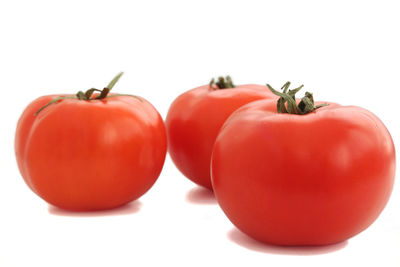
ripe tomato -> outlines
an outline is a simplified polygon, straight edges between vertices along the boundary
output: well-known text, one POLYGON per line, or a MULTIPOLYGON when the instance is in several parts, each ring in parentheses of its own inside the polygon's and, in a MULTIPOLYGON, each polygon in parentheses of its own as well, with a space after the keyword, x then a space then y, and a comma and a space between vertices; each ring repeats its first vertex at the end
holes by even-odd
POLYGON ((276 98, 276 96, 270 93, 267 87, 258 85, 243 85, 234 87, 228 75, 225 81, 221 76, 216 85, 212 83, 188 91, 179 96, 171 105, 166 120, 169 152, 173 161, 180 171, 188 178, 197 184, 203 186, 212 190, 210 174, 210 165, 212 148, 216 137, 221 126, 231 113, 241 106, 255 100, 270 98, 276 98))
MULTIPOLYGON (((276 101, 262 100, 251 103, 237 110, 225 123, 216 140, 212 156, 212 179, 214 191, 218 202, 227 216, 240 230, 259 241, 281 245, 322 245, 343 241, 366 229, 379 215, 388 201, 393 186, 395 170, 395 150, 390 134, 381 121, 372 113, 362 108, 354 106, 342 106, 332 103, 317 109, 311 108, 308 113, 292 104, 286 103, 289 99, 286 93, 285 98, 281 97, 279 108, 284 112, 290 109, 298 114, 278 113, 276 101)), ((313 103, 311 94, 307 101, 313 103)))
POLYGON ((21 174, 28 185, 36 194, 51 204, 65 209, 76 210, 97 210, 113 208, 136 199, 145 193, 154 183, 160 174, 165 158, 167 148, 165 127, 161 117, 152 105, 142 98, 125 95, 108 95, 103 92, 108 91, 115 85, 111 83, 98 96, 92 96, 93 90, 89 93, 90 97, 85 99, 81 92, 77 96, 65 95, 61 97, 51 96, 43 96, 32 102, 24 111, 18 123, 16 132, 15 145, 16 157, 21 174))

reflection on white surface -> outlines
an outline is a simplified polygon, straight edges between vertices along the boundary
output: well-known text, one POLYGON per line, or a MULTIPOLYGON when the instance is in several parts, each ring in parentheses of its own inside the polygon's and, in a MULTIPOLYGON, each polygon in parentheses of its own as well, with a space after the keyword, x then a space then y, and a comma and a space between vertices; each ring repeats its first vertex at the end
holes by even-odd
POLYGON ((227 234, 228 238, 233 242, 245 248, 253 251, 272 254, 293 255, 301 256, 314 255, 324 254, 334 252, 338 250, 342 249, 347 246, 348 242, 347 240, 342 242, 330 245, 318 246, 280 246, 265 244, 258 241, 249 237, 235 228, 232 228, 227 234))
POLYGON ((119 207, 113 209, 100 211, 93 211, 77 212, 61 209, 57 207, 50 205, 49 206, 48 210, 49 214, 59 216, 80 217, 113 216, 124 215, 128 215, 136 213, 140 210, 142 204, 139 200, 135 200, 137 201, 134 201, 119 207))
POLYGON ((217 204, 217 202, 213 192, 209 189, 198 186, 195 187, 188 191, 185 197, 186 201, 192 204, 207 205, 217 204))

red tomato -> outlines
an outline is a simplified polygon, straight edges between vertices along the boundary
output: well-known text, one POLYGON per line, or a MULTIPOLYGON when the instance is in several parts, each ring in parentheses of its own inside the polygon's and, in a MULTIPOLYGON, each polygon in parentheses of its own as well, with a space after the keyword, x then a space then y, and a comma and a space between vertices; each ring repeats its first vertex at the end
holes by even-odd
POLYGON ((366 229, 378 216, 386 205, 392 190, 395 171, 395 151, 391 136, 381 121, 372 113, 362 108, 353 106, 342 106, 332 103, 304 115, 277 113, 276 101, 260 100, 244 106, 236 111, 225 123, 216 140, 212 157, 212 179, 215 195, 224 212, 236 227, 253 238, 263 242, 281 245, 321 245, 339 242, 347 239, 366 229))
MULTIPOLYGON (((188 178, 197 184, 203 186, 212 190, 210 174, 210 165, 212 149, 215 139, 221 126, 231 113, 241 106, 255 100, 270 98, 276 98, 276 96, 270 93, 267 87, 258 85, 243 85, 233 88, 219 88, 217 82, 217 86, 204 85, 186 92, 179 96, 172 104, 167 115, 166 122, 169 152, 173 161, 180 171, 188 178)), ((233 87, 227 76, 228 84, 219 87, 233 87)))
POLYGON ((65 209, 76 210, 97 210, 113 208, 122 205, 140 197, 152 186, 160 174, 167 150, 165 126, 159 114, 151 104, 142 98, 123 95, 112 95, 102 99, 81 100, 71 95, 67 95, 62 99, 45 107, 36 115, 37 111, 57 96, 47 96, 41 97, 32 102, 24 111, 18 123, 15 142, 16 157, 21 174, 30 188, 42 198, 51 204, 65 209))

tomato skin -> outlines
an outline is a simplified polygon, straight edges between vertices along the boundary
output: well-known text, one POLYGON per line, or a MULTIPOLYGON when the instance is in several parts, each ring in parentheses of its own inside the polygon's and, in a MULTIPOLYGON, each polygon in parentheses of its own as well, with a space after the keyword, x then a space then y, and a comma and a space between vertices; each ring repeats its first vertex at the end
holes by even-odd
POLYGON ((15 152, 17 160, 18 167, 21 174, 26 183, 31 190, 35 191, 33 187, 31 186, 31 182, 29 178, 25 173, 22 161, 18 159, 23 157, 28 136, 28 135, 36 117, 32 115, 35 113, 42 107, 48 103, 57 96, 53 95, 48 95, 46 96, 42 96, 35 100, 31 102, 23 112, 18 122, 15 137, 15 152))
POLYGON ((389 199, 393 186, 395 171, 395 150, 391 136, 381 121, 370 112, 359 107, 331 104, 306 115, 277 114, 275 101, 261 100, 246 105, 236 111, 225 123, 216 140, 212 156, 212 179, 215 195, 222 209, 235 226, 248 235, 262 242, 280 245, 322 245, 336 243, 347 239, 366 229, 379 215, 389 199))
POLYGON ((234 88, 211 90, 208 85, 204 85, 186 92, 181 95, 171 104, 166 120, 169 153, 173 161, 179 170, 188 178, 197 184, 212 190, 210 171, 210 165, 212 149, 214 142, 220 128, 231 113, 243 105, 256 100, 270 98, 277 98, 269 90, 266 86, 256 85, 242 85, 234 88))
POLYGON ((33 114, 56 96, 44 96, 31 103, 26 109, 21 117, 17 126, 15 143, 16 157, 22 176, 30 188, 47 202, 60 208, 79 211, 109 209, 122 205, 138 198, 150 189, 160 174, 165 158, 167 148, 165 127, 161 117, 152 105, 142 98, 138 99, 130 96, 116 96, 98 100, 92 100, 64 99, 43 109, 37 116, 33 114))

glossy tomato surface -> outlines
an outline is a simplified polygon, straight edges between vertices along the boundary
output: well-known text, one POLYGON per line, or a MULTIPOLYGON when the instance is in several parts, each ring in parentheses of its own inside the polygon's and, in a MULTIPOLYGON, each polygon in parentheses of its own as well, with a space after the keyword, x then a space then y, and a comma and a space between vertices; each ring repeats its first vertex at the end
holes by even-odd
POLYGON ((33 101, 24 111, 17 125, 15 144, 16 157, 21 174, 28 185, 34 192, 49 203, 58 207, 71 210, 97 210, 113 208, 122 205, 138 198, 146 192, 154 183, 160 174, 165 158, 167 148, 165 127, 161 117, 152 105, 142 98, 136 98, 129 96, 113 96, 98 100, 92 100, 64 99, 48 106, 35 115, 38 110, 52 100, 56 96, 44 96, 33 101))
POLYGON ((242 85, 234 88, 222 89, 212 89, 209 85, 205 85, 186 92, 178 97, 171 105, 166 120, 169 153, 173 161, 180 171, 188 178, 197 184, 212 190, 210 174, 210 165, 212 148, 220 128, 231 113, 240 107, 250 102, 261 99, 276 98, 269 90, 266 86, 254 85, 242 85))
POLYGON ((372 113, 359 107, 333 104, 318 109, 306 115, 278 114, 275 101, 260 100, 249 104, 236 111, 225 123, 216 139, 212 159, 212 180, 215 194, 220 205, 228 217, 240 230, 259 241, 281 245, 321 245, 339 242, 347 239, 366 229, 378 216, 386 205, 393 187, 395 171, 395 151, 391 136, 381 121, 372 113))

